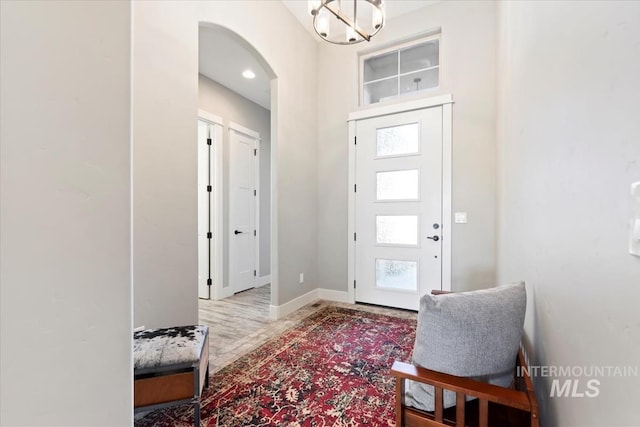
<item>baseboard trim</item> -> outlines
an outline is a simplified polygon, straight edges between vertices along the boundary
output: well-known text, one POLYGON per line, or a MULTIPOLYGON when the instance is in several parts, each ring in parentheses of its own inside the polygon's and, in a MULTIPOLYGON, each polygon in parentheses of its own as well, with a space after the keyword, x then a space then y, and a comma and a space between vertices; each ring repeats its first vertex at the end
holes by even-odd
POLYGON ((336 302, 351 303, 348 292, 319 288, 310 291, 282 305, 278 306, 270 305, 270 318, 276 320, 286 316, 303 307, 316 301, 321 299, 324 300, 336 302))
POLYGON ((349 293, 345 291, 340 291, 328 289, 320 288, 318 292, 319 299, 335 302, 348 303, 353 303, 350 298, 349 293))
POLYGON ((260 287, 271 283, 271 275, 265 275, 267 276, 262 276, 257 279, 256 282, 256 287, 260 287))
POLYGON ((300 296, 295 298, 288 302, 279 306, 270 305, 270 317, 276 320, 288 315, 301 308, 319 299, 318 293, 318 289, 314 289, 300 296))

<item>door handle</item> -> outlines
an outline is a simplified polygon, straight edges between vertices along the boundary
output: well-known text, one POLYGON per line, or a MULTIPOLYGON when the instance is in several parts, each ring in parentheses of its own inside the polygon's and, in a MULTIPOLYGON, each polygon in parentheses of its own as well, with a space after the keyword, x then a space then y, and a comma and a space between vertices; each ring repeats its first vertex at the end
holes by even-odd
POLYGON ((426 238, 433 240, 434 241, 439 241, 440 239, 440 237, 436 235, 433 236, 429 237, 426 238))
POLYGON ((236 235, 241 234, 244 232, 237 230, 235 230, 234 233, 236 235))

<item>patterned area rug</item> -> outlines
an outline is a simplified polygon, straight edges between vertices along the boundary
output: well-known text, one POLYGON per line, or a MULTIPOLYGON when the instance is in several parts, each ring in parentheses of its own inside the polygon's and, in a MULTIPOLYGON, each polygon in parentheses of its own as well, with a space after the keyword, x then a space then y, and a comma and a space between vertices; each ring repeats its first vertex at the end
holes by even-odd
MULTIPOLYGON (((302 321, 299 325, 289 330, 211 376, 209 388, 204 391, 201 407, 202 426, 330 426, 334 427, 353 426, 395 426, 394 396, 396 383, 388 372, 394 360, 409 360, 415 337, 416 321, 397 318, 337 307, 327 307, 302 321)), ((193 425, 193 411, 190 405, 153 412, 134 423, 138 427, 185 427, 193 425)))

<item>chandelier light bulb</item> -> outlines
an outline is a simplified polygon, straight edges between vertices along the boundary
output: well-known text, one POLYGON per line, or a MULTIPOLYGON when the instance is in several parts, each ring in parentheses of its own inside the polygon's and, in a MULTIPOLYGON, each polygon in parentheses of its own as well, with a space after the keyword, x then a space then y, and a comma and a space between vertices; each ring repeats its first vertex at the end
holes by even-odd
POLYGON ((321 0, 308 0, 308 10, 311 15, 316 15, 321 4, 321 0))
POLYGON ((321 36, 325 38, 329 37, 330 31, 330 25, 328 11, 327 13, 324 9, 319 12, 319 14, 317 17, 317 28, 318 32, 321 36))
POLYGON ((357 40, 358 35, 354 28, 349 26, 349 27, 346 28, 346 41, 350 43, 355 43, 357 40))
POLYGON ((375 29, 379 29, 381 27, 383 20, 383 16, 382 9, 374 8, 372 12, 372 24, 375 29))

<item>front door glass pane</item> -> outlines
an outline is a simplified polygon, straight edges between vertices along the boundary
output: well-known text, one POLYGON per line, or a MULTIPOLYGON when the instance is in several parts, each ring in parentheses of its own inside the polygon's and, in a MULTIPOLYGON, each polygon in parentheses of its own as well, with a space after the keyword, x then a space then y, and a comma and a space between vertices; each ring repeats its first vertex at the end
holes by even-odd
POLYGON ((413 261, 407 261, 380 259, 376 259, 376 287, 409 290, 417 290, 417 262, 413 261))
POLYGON ((401 170, 399 171, 376 172, 376 197, 378 201, 401 200, 418 200, 418 194, 419 170, 401 170))
POLYGON ((376 216, 376 240, 378 244, 407 245, 416 246, 418 233, 418 217, 415 215, 395 215, 393 216, 376 216))
POLYGON ((378 128, 376 131, 376 157, 393 156, 415 154, 419 153, 419 123, 412 123, 408 124, 384 128, 378 128))

